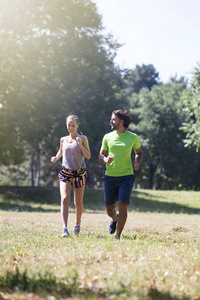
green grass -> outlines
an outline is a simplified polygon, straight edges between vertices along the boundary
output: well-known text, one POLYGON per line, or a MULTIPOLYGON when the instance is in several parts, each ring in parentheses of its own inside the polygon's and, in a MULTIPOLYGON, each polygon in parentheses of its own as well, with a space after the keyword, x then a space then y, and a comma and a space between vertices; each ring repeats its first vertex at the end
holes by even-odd
POLYGON ((0 277, 0 299, 27 299, 31 295, 42 299, 46 299, 51 296, 55 299, 64 299, 68 298, 79 299, 127 299, 166 300, 170 299, 179 300, 200 299, 200 192, 151 191, 145 190, 137 190, 133 192, 127 221, 120 242, 107 232, 110 220, 107 214, 106 216, 102 190, 86 189, 84 200, 84 210, 80 235, 76 238, 72 234, 75 217, 73 203, 71 204, 69 218, 69 229, 72 236, 64 239, 60 238, 61 226, 59 207, 59 193, 58 189, 4 188, 0 187, 0 264, 1 268, 0 277))

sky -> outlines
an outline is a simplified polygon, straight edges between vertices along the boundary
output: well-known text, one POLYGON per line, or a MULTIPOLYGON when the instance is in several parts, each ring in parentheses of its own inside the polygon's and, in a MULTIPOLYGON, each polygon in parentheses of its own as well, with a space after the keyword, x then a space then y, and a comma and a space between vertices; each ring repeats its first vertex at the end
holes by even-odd
POLYGON ((115 61, 120 67, 125 68, 134 69, 136 65, 149 64, 153 64, 162 82, 168 82, 171 76, 177 76, 177 78, 184 76, 190 80, 194 69, 200 62, 200 0, 92 0, 97 6, 98 12, 102 17, 102 23, 105 28, 103 33, 112 33, 114 38, 123 46, 117 51, 117 55, 115 61))

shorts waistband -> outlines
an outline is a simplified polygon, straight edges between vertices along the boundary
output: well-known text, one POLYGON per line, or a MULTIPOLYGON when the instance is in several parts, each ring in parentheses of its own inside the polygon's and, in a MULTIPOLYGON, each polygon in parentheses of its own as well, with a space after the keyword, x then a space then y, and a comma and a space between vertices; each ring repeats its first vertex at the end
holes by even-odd
POLYGON ((86 169, 82 168, 75 170, 73 170, 63 167, 62 170, 67 173, 75 176, 76 175, 80 174, 81 173, 86 171, 84 170, 86 169))

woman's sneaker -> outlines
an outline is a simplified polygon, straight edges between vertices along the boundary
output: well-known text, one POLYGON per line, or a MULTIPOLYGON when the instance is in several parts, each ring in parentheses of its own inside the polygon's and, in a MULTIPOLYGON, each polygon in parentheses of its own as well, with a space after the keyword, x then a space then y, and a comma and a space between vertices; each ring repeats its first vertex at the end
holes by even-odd
POLYGON ((75 225, 73 232, 74 235, 78 235, 80 231, 80 225, 75 225))
POLYGON ((65 227, 64 226, 62 233, 62 237, 68 237, 69 235, 68 229, 65 227))

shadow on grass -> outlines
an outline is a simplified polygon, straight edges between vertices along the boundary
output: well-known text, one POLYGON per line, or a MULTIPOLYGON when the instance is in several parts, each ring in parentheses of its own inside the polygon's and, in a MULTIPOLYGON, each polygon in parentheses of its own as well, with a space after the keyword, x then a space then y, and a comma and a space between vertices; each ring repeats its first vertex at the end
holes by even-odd
MULTIPOLYGON (((7 187, 0 186, 0 210, 11 211, 16 211, 23 212, 21 211, 34 212, 58 212, 60 209, 60 193, 59 188, 33 187, 15 187, 11 186, 7 187), (53 205, 58 205, 58 209, 51 207, 53 205), (40 206, 42 205, 47 205, 46 208, 40 206)), ((84 210, 88 210, 89 213, 105 212, 105 208, 103 191, 101 190, 87 189, 86 187, 84 198, 84 210)), ((70 209, 74 210, 73 192, 72 190, 70 204, 70 209)))
POLYGON ((151 287, 149 290, 148 294, 148 298, 146 299, 151 300, 188 300, 192 299, 184 296, 183 297, 173 296, 168 292, 162 292, 157 289, 158 288, 151 287))
MULTIPOLYGON (((37 212, 58 212, 60 204, 60 195, 59 188, 41 187, 4 187, 0 186, 0 208, 1 210, 37 212), (58 205, 58 208, 51 207, 51 205, 58 205), (40 206, 45 204, 48 206, 45 208, 40 206)), ((131 200, 128 209, 129 212, 133 211, 142 212, 172 213, 181 214, 179 213, 190 214, 200 214, 200 208, 190 207, 179 203, 166 201, 155 195, 150 195, 142 191, 134 190, 131 196, 131 200)), ((100 213, 105 212, 104 194, 103 189, 96 189, 86 188, 84 198, 84 210, 90 213, 100 213)), ((71 195, 71 200, 70 209, 74 209, 73 198, 73 191, 71 195)))
POLYGON ((52 213, 59 212, 60 211, 59 207, 58 209, 45 208, 39 207, 41 206, 35 207, 31 206, 31 204, 27 205, 21 205, 9 203, 0 203, 0 210, 9 211, 26 212, 35 212, 48 213, 52 213))
POLYGON ((21 211, 32 212, 58 212, 59 208, 57 209, 50 206, 51 205, 60 204, 60 198, 58 189, 52 189, 48 188, 48 189, 41 187, 34 188, 30 187, 8 187, 0 186, 0 209, 7 211, 16 211, 23 212, 21 211), (45 208, 41 206, 45 204, 49 206, 45 208))
POLYGON ((200 209, 191 207, 181 204, 173 202, 164 201, 160 201, 160 198, 156 196, 151 196, 147 193, 139 191, 134 191, 132 194, 130 203, 129 207, 129 211, 148 212, 167 213, 172 213, 181 214, 179 213, 188 214, 200 214, 200 209))
POLYGON ((30 202, 34 203, 47 204, 60 204, 60 195, 59 190, 58 188, 42 187, 26 187, 4 186, 0 186, 0 195, 3 199, 5 201, 19 200, 24 201, 28 203, 30 202))
MULTIPOLYGON (((77 299, 106 299, 110 298, 119 299, 125 299, 127 295, 127 299, 134 299, 136 295, 132 293, 131 287, 129 284, 128 286, 122 282, 120 286, 114 290, 103 289, 99 289, 92 286, 90 287, 85 287, 84 293, 84 297, 80 297, 83 292, 80 295, 80 290, 79 285, 80 279, 78 273, 75 269, 68 270, 68 271, 65 277, 61 279, 56 277, 53 273, 46 271, 36 274, 29 274, 28 269, 21 273, 17 268, 13 271, 8 271, 4 276, 0 275, 0 287, 2 292, 11 294, 16 291, 16 287, 18 287, 18 291, 25 293, 36 293, 37 300, 41 294, 46 295, 45 300, 48 295, 54 296, 58 299, 69 297, 71 299, 77 296, 77 299)), ((147 291, 147 296, 144 297, 144 299, 153 300, 187 300, 192 299, 184 296, 183 297, 173 296, 168 291, 164 292, 160 291, 155 287, 150 287, 147 291)), ((13 297, 12 299, 18 299, 13 297)))
MULTIPOLYGON (((39 295, 35 297, 40 300, 39 294, 44 293, 52 295, 55 294, 59 299, 64 297, 67 296, 71 298, 72 294, 77 292, 78 288, 77 280, 78 276, 77 272, 72 270, 69 274, 71 276, 66 276, 65 280, 61 280, 56 278, 54 274, 47 271, 40 273, 36 275, 29 275, 27 270, 20 272, 17 267, 15 271, 7 271, 6 276, 0 276, 0 287, 3 291, 11 293, 11 291, 15 292, 16 286, 20 292, 33 292, 39 295)), ((14 298, 17 299, 19 298, 14 298)))

